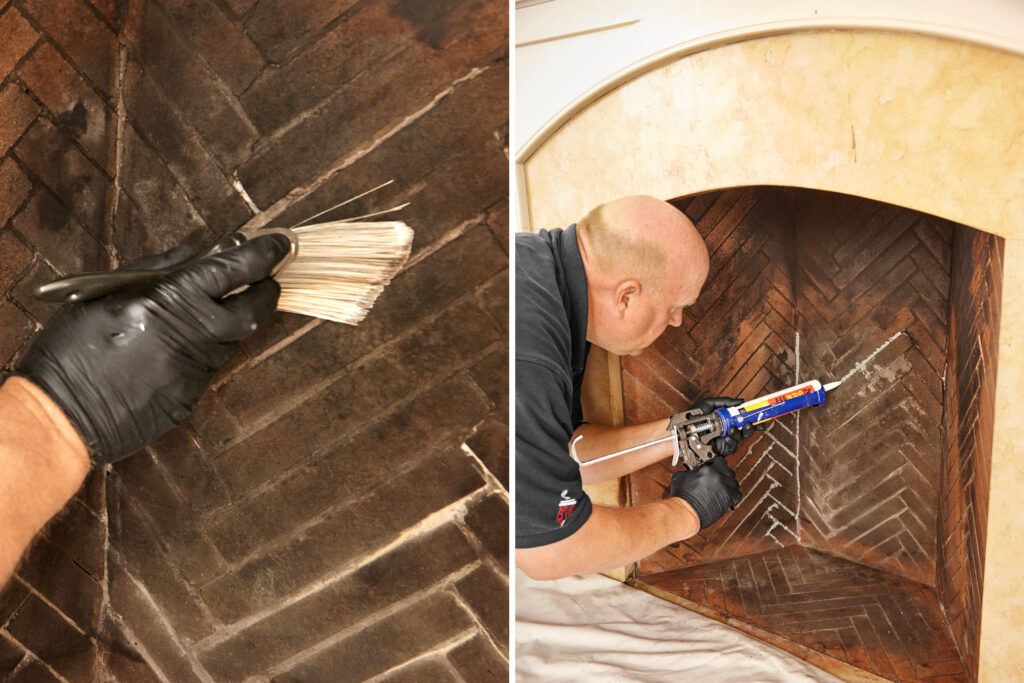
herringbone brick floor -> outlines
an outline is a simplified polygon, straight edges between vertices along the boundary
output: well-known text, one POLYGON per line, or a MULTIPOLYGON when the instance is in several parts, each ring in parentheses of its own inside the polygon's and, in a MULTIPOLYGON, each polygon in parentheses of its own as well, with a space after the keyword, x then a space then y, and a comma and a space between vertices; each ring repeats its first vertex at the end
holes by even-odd
POLYGON ((56 275, 103 267, 183 242, 200 246, 239 226, 290 225, 390 178, 388 193, 345 207, 350 215, 409 201, 402 218, 417 230, 412 259, 357 329, 283 313, 241 346, 189 421, 105 476, 99 472, 63 518, 50 527, 0 601, 0 664, 18 680, 226 681, 258 676, 276 680, 507 680, 507 78, 507 7, 504 3, 361 0, 15 0, 0 3, 0 107, 0 249, 3 255, 0 351, 8 367, 51 311, 29 297, 31 286, 56 275))
POLYGON ((643 581, 692 601, 711 607, 723 618, 736 618, 891 680, 906 681, 964 681, 968 680, 943 618, 934 590, 911 580, 802 546, 789 547, 645 577, 643 581))

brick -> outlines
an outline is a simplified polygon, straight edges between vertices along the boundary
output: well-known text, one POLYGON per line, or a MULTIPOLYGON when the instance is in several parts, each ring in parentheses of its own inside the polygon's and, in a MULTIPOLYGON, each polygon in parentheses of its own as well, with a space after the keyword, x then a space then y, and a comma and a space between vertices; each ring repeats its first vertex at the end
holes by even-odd
POLYGON ((24 6, 52 40, 67 53, 76 66, 90 79, 93 84, 108 96, 112 94, 116 77, 117 51, 117 40, 112 30, 92 12, 82 0, 25 0, 24 6))
POLYGON ((155 2, 149 2, 143 7, 138 26, 131 26, 126 29, 133 53, 167 97, 194 127, 209 149, 219 161, 222 169, 231 169, 248 156, 248 150, 256 138, 256 134, 232 97, 216 85, 203 61, 175 29, 170 20, 155 2))
POLYGON ((31 189, 31 183, 12 158, 6 158, 0 164, 0 226, 4 225, 14 215, 25 200, 31 189))
POLYGON ((370 72, 383 61, 402 50, 409 33, 400 22, 389 16, 384 2, 361 3, 351 15, 346 13, 341 22, 326 35, 287 63, 281 58, 292 49, 288 43, 278 46, 271 43, 271 38, 285 34, 301 39, 301 34, 315 28, 315 15, 333 13, 339 9, 339 2, 314 2, 310 0, 299 0, 310 9, 298 19, 293 13, 294 2, 273 0, 261 3, 246 20, 247 29, 268 59, 279 64, 271 64, 241 99, 244 107, 258 129, 264 135, 277 129, 332 95, 359 75, 370 72), (375 40, 364 40, 365 35, 375 35, 375 40), (287 12, 288 20, 279 19, 287 12))
POLYGON ((497 413, 482 422, 473 433, 466 438, 466 443, 492 474, 501 482, 505 489, 509 490, 509 441, 507 420, 507 413, 497 413))
POLYGON ((16 581, 12 580, 0 589, 0 625, 5 625, 11 616, 18 611, 29 594, 28 590, 24 585, 16 581))
MULTIPOLYGON (((497 413, 507 415, 509 409, 508 394, 509 367, 508 360, 508 347, 503 347, 487 356, 472 367, 470 373, 474 380, 495 405, 497 413)), ((506 320, 508 314, 506 308, 506 320)))
MULTIPOLYGON (((211 610, 221 621, 232 622, 251 612, 259 611, 320 578, 326 573, 362 555, 391 542, 405 529, 412 526, 429 515, 466 496, 483 485, 483 481, 468 459, 460 451, 448 451, 376 487, 369 495, 350 501, 311 527, 307 527, 293 540, 246 564, 233 574, 204 587, 203 594, 211 610), (292 558, 303 558, 296 563, 292 558)), ((236 555, 253 550, 232 537, 222 539, 236 555)), ((297 529, 304 520, 299 517, 291 523, 297 529)), ((287 509, 278 513, 290 517, 293 510, 287 509)))
POLYGON ((22 211, 14 218, 13 227, 63 274, 105 269, 106 261, 105 251, 99 242, 75 219, 70 210, 45 188, 39 188, 22 211))
POLYGON ((123 483, 119 490, 146 512, 162 545, 167 548, 171 562, 187 580, 198 584, 210 579, 215 574, 223 570, 224 563, 219 554, 197 526, 198 521, 191 505, 193 496, 191 490, 187 501, 173 489, 162 469, 148 453, 140 453, 121 464, 115 473, 123 483))
MULTIPOLYGON (((236 96, 241 94, 253 81, 262 70, 263 60, 249 36, 244 33, 240 24, 232 19, 213 0, 166 0, 163 5, 178 27, 199 50, 205 60, 236 96)), ((296 20, 302 18, 302 13, 298 11, 291 16, 296 20)))
POLYGON ((0 34, 6 37, 0 49, 0 76, 5 78, 35 43, 39 35, 17 8, 11 7, 0 15, 0 34))
POLYGON ((251 7, 256 4, 257 0, 225 0, 226 4, 239 16, 246 14, 251 7))
POLYGON ((347 680, 366 680, 425 652, 448 639, 473 626, 474 622, 450 594, 439 592, 430 595, 410 606, 360 630, 286 672, 273 678, 276 683, 330 680, 343 670, 347 680))
POLYGON ((83 485, 76 494, 75 499, 98 516, 102 516, 106 510, 106 488, 105 484, 107 473, 101 468, 93 468, 87 475, 83 485))
POLYGON ((175 631, 185 640, 196 641, 212 633, 215 625, 200 607, 196 597, 175 571, 170 557, 161 546, 160 539, 132 502, 117 487, 113 486, 107 496, 117 496, 117 517, 111 519, 110 545, 125 559, 127 571, 137 578, 160 608, 175 631))
POLYGON ((16 302, 39 323, 45 324, 59 308, 60 304, 45 302, 35 298, 32 291, 39 285, 51 282, 59 277, 58 273, 43 260, 35 258, 25 275, 21 277, 17 284, 10 292, 11 299, 16 302))
POLYGON ((102 587, 97 578, 90 576, 57 546, 43 538, 37 538, 19 568, 19 576, 61 610, 84 631, 89 632, 97 625, 102 599, 102 587))
POLYGON ((379 610, 436 583, 475 558, 475 552, 454 525, 446 525, 426 535, 411 539, 387 554, 245 628, 235 635, 200 654, 200 659, 215 680, 238 679, 267 669, 328 636, 356 623, 379 610), (444 553, 435 552, 437 548, 446 548, 444 553))
POLYGON ((493 278, 476 292, 479 305, 490 314, 496 325, 504 332, 508 332, 509 290, 508 272, 506 270, 493 278))
MULTIPOLYGON (((139 205, 123 191, 119 196, 117 211, 114 222, 113 244, 121 262, 128 261, 150 254, 161 253, 174 246, 185 245, 200 250, 208 247, 215 241, 212 234, 190 207, 179 207, 175 220, 164 222, 156 210, 157 204, 139 205), (160 230, 150 230, 155 225, 160 225, 160 230)), ((147 196, 167 197, 166 188, 150 187, 142 189, 147 196)))
POLYGON ((431 658, 417 661, 385 674, 378 680, 388 683, 417 683, 428 680, 432 683, 459 683, 462 679, 455 675, 451 667, 439 658, 431 658))
POLYGON ((5 154, 24 132, 36 117, 40 108, 21 86, 9 80, 7 84, 0 92, 0 109, 4 114, 0 121, 0 155, 5 154))
POLYGON ((0 637, 0 672, 14 672, 20 662, 21 663, 25 655, 24 651, 14 645, 4 638, 0 637))
POLYGON ((96 655, 94 644, 87 635, 81 633, 37 597, 30 594, 18 611, 8 623, 6 630, 28 650, 44 661, 65 678, 72 680, 89 680, 96 655))
POLYGON ((441 250, 399 274, 382 295, 366 320, 356 327, 328 324, 321 325, 256 366, 228 382, 218 392, 224 402, 244 423, 272 413, 277 402, 290 398, 298 391, 335 373, 360 356, 414 325, 432 312, 441 310, 507 264, 504 256, 486 230, 476 229, 460 237, 441 250), (269 401, 265 391, 268 386, 275 387, 274 401, 269 401))
POLYGON ((476 683, 503 683, 509 679, 508 663, 483 636, 478 636, 451 650, 448 654, 448 659, 466 681, 472 681, 476 683))
POLYGON ((456 583, 456 589, 473 611, 479 616, 481 621, 493 638, 507 650, 508 646, 508 597, 509 585, 507 579, 500 576, 487 566, 480 566, 456 583))
POLYGON ((52 671, 44 665, 41 661, 31 655, 27 655, 17 670, 13 672, 11 676, 5 680, 9 683, 55 683, 60 680, 50 672, 52 671))
POLYGON ((342 376, 320 393, 307 399, 298 407, 217 458, 217 468, 235 496, 268 478, 280 473, 332 443, 336 443, 360 425, 372 419, 395 402, 400 401, 457 370, 462 363, 472 358, 472 348, 483 347, 497 339, 497 335, 480 312, 454 307, 427 326, 400 340, 377 356, 342 376), (295 443, 294 434, 306 434, 301 443, 295 443))
POLYGON ((0 365, 6 365, 22 345, 35 331, 35 325, 29 318, 14 305, 9 302, 1 302, 0 307, 0 329, 4 330, 4 334, 0 336, 0 365))
POLYGON ((267 206, 313 176, 325 172, 337 159, 345 157, 395 126, 431 102, 436 95, 507 47, 507 29, 492 19, 508 10, 500 2, 472 6, 481 11, 469 17, 457 11, 447 18, 452 21, 463 20, 462 27, 439 52, 419 43, 411 45, 390 60, 336 88, 330 102, 290 128, 239 168, 239 176, 258 207, 267 206), (430 64, 429 70, 416 67, 421 64, 430 64))
POLYGON ((465 521, 475 536, 479 539, 494 558, 508 571, 508 560, 509 506, 507 500, 498 494, 492 493, 485 498, 473 504, 468 510, 465 517, 465 521))
POLYGON ((508 253, 510 228, 509 223, 509 213, 508 198, 506 197, 500 201, 495 205, 488 209, 487 214, 486 222, 501 244, 506 253, 508 253))
MULTIPOLYGON (((245 30, 269 61, 283 63, 290 54, 312 42, 312 38, 337 17, 359 3, 352 0, 264 0, 245 18, 245 30)), ((311 49, 316 51, 318 47, 315 43, 311 49)), ((351 41, 371 43, 375 41, 351 41)), ((359 33, 351 33, 350 37, 359 33)))
POLYGON ((0 231, 0 295, 5 295, 32 263, 34 256, 29 248, 9 230, 0 231))
POLYGON ((226 488, 192 434, 186 427, 181 426, 173 429, 151 445, 151 449, 167 474, 181 491, 187 491, 189 508, 195 513, 203 514, 226 503, 228 499, 226 488))
POLYGON ((113 113, 103 100, 50 43, 44 43, 19 67, 19 76, 51 112, 57 125, 68 136, 78 142, 93 161, 110 175, 113 175, 111 147, 110 143, 114 128, 113 113))
MULTIPOLYGON (((223 234, 237 228, 251 216, 251 211, 226 177, 198 135, 136 62, 132 59, 126 67, 126 107, 136 130, 141 132, 188 196, 196 210, 215 235, 223 234)), ((166 177, 162 182, 170 182, 166 177)))
POLYGON ((288 532, 292 518, 308 519, 334 505, 337 501, 358 495, 367 488, 385 479, 393 472, 417 459, 432 457, 436 445, 469 427, 485 409, 480 403, 479 394, 465 378, 457 377, 439 385, 408 406, 389 414, 335 449, 325 457, 299 470, 259 495, 237 504, 211 522, 211 535, 219 539, 229 538, 231 532, 251 534, 253 529, 270 536, 288 532), (411 453, 408 446, 410 435, 416 435, 417 450, 411 453), (286 508, 289 512, 288 517, 279 513, 286 508), (353 466, 354 457, 359 457, 358 466, 353 466))
POLYGON ((44 119, 38 119, 20 141, 15 152, 23 164, 44 182, 49 189, 64 203, 68 206, 86 229, 97 239, 102 239, 105 216, 105 207, 108 178, 52 124, 44 119))
POLYGON ((120 559, 115 557, 110 563, 109 590, 111 609, 123 620, 131 624, 131 636, 125 634, 108 622, 104 630, 125 647, 111 647, 115 660, 107 665, 114 671, 127 669, 132 675, 118 680, 147 682, 146 669, 136 658, 116 657, 121 652, 133 652, 144 648, 150 659, 157 665, 164 675, 162 679, 185 683, 197 683, 210 679, 197 676, 187 656, 177 644, 172 633, 166 629, 166 622, 143 593, 138 583, 128 572, 120 559), (142 675, 136 672, 142 667, 142 675))
POLYGON ((116 31, 120 24, 120 0, 87 0, 94 9, 105 21, 111 29, 116 31))

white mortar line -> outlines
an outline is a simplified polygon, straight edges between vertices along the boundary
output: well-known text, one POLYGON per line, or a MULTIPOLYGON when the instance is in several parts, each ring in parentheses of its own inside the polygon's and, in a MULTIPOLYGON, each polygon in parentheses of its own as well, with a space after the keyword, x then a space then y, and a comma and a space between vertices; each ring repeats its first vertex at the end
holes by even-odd
POLYGON ((243 200, 254 215, 260 214, 260 210, 244 187, 239 178, 237 170, 233 173, 232 180, 232 186, 243 200))
POLYGON ((49 664, 34 653, 7 631, 4 629, 0 631, 0 635, 16 647, 24 652, 23 658, 18 667, 16 667, 15 671, 21 668, 21 665, 30 658, 40 662, 52 675, 62 683, 69 683, 65 678, 52 668, 49 664))
POLYGON ((28 592, 36 597, 76 630, 80 635, 87 635, 85 631, 68 615, 45 596, 37 590, 19 574, 15 574, 14 577, 28 592))
POLYGON ((481 475, 485 479, 486 483, 508 503, 509 501, 509 496, 508 492, 501 483, 490 471, 478 456, 466 442, 463 442, 460 447, 463 452, 470 458, 481 471, 481 475))
MULTIPOLYGON (((277 663, 258 676, 271 679, 294 668, 338 643, 385 620, 427 598, 447 589, 451 584, 469 574, 479 565, 474 562, 446 576, 441 580, 365 616, 356 622, 277 663)), ((459 637, 465 632, 461 632, 455 637, 459 637)))
POLYGON ((442 659, 443 663, 447 661, 445 655, 450 651, 470 641, 476 635, 476 631, 469 629, 439 644, 435 647, 367 679, 364 683, 379 683, 394 674, 410 667, 422 661, 434 658, 442 659))
POLYGON ((864 371, 868 362, 872 360, 883 350, 899 337, 906 333, 901 330, 887 340, 864 359, 856 363, 850 371, 838 381, 843 382, 859 371, 864 371))
POLYGON ((438 93, 426 105, 403 119, 368 145, 357 150, 337 164, 333 165, 312 182, 293 190, 248 221, 243 228, 261 228, 269 223, 295 203, 315 191, 334 175, 355 163, 373 151, 382 144, 426 114, 440 102, 449 96, 463 83, 474 79, 482 73, 490 69, 490 65, 482 67, 475 67, 459 78, 450 83, 448 87, 438 93))
POLYGON ((347 563, 337 570, 308 584, 301 589, 273 604, 232 623, 196 643, 195 647, 198 652, 208 651, 237 634, 280 611, 289 607, 339 581, 396 549, 408 541, 425 535, 464 516, 469 503, 488 492, 487 487, 482 486, 470 494, 429 515, 414 525, 405 529, 386 545, 358 557, 347 563))
MULTIPOLYGON (((120 562, 120 569, 135 587, 156 616, 161 626, 170 636, 176 647, 188 661, 197 678, 204 683, 216 683, 198 660, 192 649, 185 646, 164 612, 145 586, 134 576, 130 572, 124 563, 120 562)), ((125 621, 112 609, 108 613, 123 626, 125 621)))

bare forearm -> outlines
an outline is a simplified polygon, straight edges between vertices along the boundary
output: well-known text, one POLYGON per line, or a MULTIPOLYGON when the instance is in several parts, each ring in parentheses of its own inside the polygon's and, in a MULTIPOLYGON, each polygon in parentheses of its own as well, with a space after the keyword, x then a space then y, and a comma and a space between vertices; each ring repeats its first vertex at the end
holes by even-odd
POLYGON ((554 544, 516 551, 516 564, 534 579, 554 579, 575 574, 589 574, 615 568, 637 561, 668 545, 690 537, 699 531, 699 520, 691 507, 681 499, 672 498, 632 508, 614 508, 595 506, 590 518, 575 534, 554 544))
MULTIPOLYGON (((648 423, 618 427, 589 424, 582 425, 573 436, 584 436, 576 445, 577 454, 583 462, 648 441, 668 436, 668 418, 648 423)), ((586 485, 618 478, 639 470, 653 463, 672 456, 673 446, 671 440, 666 442, 587 467, 580 467, 582 482, 586 485)))
POLYGON ((21 556, 35 535, 66 503, 79 488, 89 469, 89 458, 84 444, 74 428, 57 406, 37 386, 20 377, 11 377, 0 388, 0 474, 0 584, 5 583, 14 571, 21 556))

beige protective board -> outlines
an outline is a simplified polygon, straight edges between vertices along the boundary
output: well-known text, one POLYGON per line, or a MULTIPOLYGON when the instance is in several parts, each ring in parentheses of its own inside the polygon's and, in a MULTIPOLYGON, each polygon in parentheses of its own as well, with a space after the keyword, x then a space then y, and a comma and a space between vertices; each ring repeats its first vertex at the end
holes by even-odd
POLYGON ((995 415, 992 452, 987 536, 983 588, 979 678, 984 683, 1024 680, 1024 655, 1021 648, 1021 635, 1024 631, 1024 594, 1021 590, 1021 579, 1024 572, 1024 515, 1021 511, 1021 501, 1024 490, 1024 450, 1020 438, 1022 423, 1019 408, 1024 397, 1024 253, 1024 240, 1005 241, 999 345, 996 380, 995 415))
POLYGON ((1024 237, 1024 162, 1024 57, 979 45, 911 33, 858 30, 833 30, 781 34, 724 45, 687 55, 642 74, 597 99, 552 133, 525 162, 524 179, 532 228, 565 225, 600 203, 626 194, 645 193, 668 199, 719 188, 764 184, 814 188, 857 195, 917 209, 1007 237, 1024 237))

